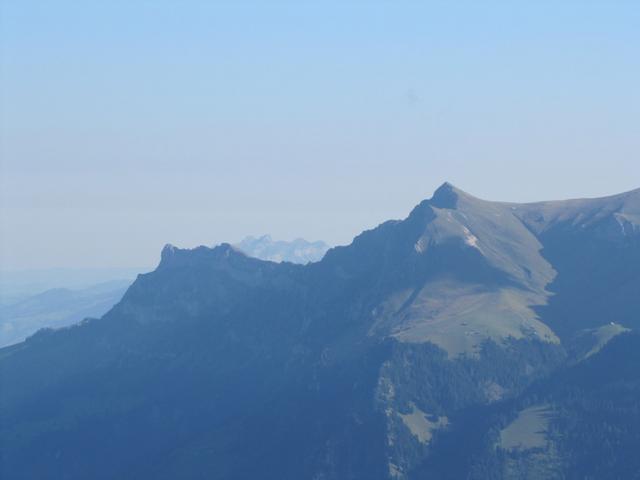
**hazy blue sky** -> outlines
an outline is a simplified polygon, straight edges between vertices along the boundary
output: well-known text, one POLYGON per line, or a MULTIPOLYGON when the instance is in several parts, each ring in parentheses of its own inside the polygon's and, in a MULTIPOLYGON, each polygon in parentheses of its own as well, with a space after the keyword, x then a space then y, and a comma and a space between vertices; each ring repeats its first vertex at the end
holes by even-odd
POLYGON ((517 201, 603 195, 640 187, 640 5, 639 1, 365 2, 322 2, 62 1, 1 0, 1 267, 16 268, 152 265, 158 260, 160 247, 167 241, 183 247, 237 240, 247 234, 271 233, 276 238, 290 239, 297 236, 340 243, 386 219, 401 217, 445 180, 483 198, 517 201))

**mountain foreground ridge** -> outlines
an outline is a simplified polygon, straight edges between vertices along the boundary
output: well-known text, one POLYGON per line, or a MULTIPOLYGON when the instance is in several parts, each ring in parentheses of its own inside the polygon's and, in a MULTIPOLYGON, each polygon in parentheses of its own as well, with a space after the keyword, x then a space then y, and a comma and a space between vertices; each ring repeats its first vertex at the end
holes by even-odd
MULTIPOLYGON (((166 245, 156 271, 139 276, 111 312, 72 328, 40 332, 23 343, 0 350, 2 468, 9 478, 315 478, 319 479, 508 478, 572 478, 584 466, 584 454, 594 448, 581 429, 588 417, 613 442, 624 446, 640 433, 640 419, 616 389, 640 393, 640 376, 629 372, 624 383, 589 383, 602 370, 633 359, 640 316, 640 189, 604 198, 520 204, 480 200, 446 182, 402 220, 391 220, 357 236, 350 245, 331 248, 320 261, 304 265, 271 262, 249 257, 230 244, 186 250, 166 245), (533 434, 521 425, 537 425, 533 434), (631 412, 621 425, 621 412, 631 412)), ((611 464, 622 473, 637 473, 635 462, 612 448, 592 470, 611 464)))

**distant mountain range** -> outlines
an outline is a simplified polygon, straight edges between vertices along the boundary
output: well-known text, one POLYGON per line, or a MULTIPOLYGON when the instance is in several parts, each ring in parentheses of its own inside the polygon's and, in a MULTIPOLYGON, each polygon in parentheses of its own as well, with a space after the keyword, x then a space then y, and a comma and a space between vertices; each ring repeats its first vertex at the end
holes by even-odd
POLYGON ((248 236, 235 245, 238 249, 250 256, 264 260, 279 262, 284 261, 294 263, 303 264, 320 261, 330 247, 325 243, 321 241, 309 242, 301 238, 296 239, 292 241, 273 241, 270 235, 264 235, 260 237, 248 236))
POLYGON ((41 328, 59 328, 69 326, 89 317, 100 317, 110 310, 121 298, 132 282, 128 280, 114 280, 80 289, 56 288, 47 290, 41 293, 27 297, 13 303, 0 306, 0 347, 11 345, 24 340, 41 328))
POLYGON ((152 268, 56 268, 21 270, 0 270, 0 306, 13 304, 49 290, 57 289, 80 290, 115 281, 127 280, 131 283, 139 273, 147 272, 152 268))
POLYGON ((185 250, 167 245, 156 270, 138 277, 118 304, 102 317, 63 330, 41 331, 24 342, 0 350, 0 440, 3 477, 15 479, 336 479, 508 479, 639 478, 640 408, 640 189, 606 198, 519 204, 481 200, 446 183, 402 220, 391 220, 357 236, 349 246, 331 248, 320 260, 304 265, 255 259, 229 244, 185 250))

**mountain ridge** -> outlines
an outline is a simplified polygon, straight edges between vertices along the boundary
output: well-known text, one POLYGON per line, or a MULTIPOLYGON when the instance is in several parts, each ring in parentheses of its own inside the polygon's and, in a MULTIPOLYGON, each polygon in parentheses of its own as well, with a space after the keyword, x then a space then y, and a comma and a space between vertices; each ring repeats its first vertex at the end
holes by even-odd
MULTIPOLYGON (((640 252, 634 230, 609 230, 611 218, 621 210, 635 212, 635 196, 590 204, 579 222, 564 220, 536 233, 522 219, 533 222, 547 207, 517 207, 511 203, 484 201, 445 184, 431 198, 418 203, 404 220, 388 221, 357 236, 349 245, 331 248, 321 261, 300 265, 254 259, 228 244, 190 249, 165 246, 157 269, 138 277, 119 303, 103 317, 62 331, 42 332, 16 346, 0 350, 0 378, 6 387, 0 394, 0 441, 5 469, 16 478, 128 478, 296 478, 414 480, 424 472, 438 472, 438 478, 515 478, 528 468, 554 458, 553 475, 570 475, 580 456, 555 439, 537 443, 545 454, 519 453, 496 445, 492 432, 500 432, 524 411, 535 416, 548 401, 554 414, 576 419, 566 411, 573 399, 553 381, 535 398, 535 385, 559 375, 572 365, 594 365, 639 328, 640 252), (454 451, 448 447, 459 438, 468 439, 469 451, 454 451), (92 453, 78 457, 79 446, 92 453), (612 320, 620 327, 605 328, 612 320)), ((592 389, 585 394, 591 408, 599 408, 592 389)), ((628 408, 621 399, 611 398, 615 408, 628 408)), ((619 355, 632 355, 626 346, 619 355)))
MULTIPOLYGON (((556 272, 541 253, 543 247, 536 233, 530 229, 518 208, 526 208, 525 214, 531 215, 531 207, 550 203, 516 204, 478 199, 447 182, 437 189, 432 197, 419 203, 405 219, 386 222, 356 237, 350 245, 330 249, 323 261, 299 269, 297 280, 314 276, 306 272, 319 271, 321 276, 333 276, 336 287, 367 275, 373 278, 392 278, 393 282, 404 281, 409 289, 372 307, 382 311, 377 318, 373 318, 370 333, 378 331, 380 326, 387 324, 388 334, 410 341, 433 341, 446 350, 448 340, 441 340, 442 335, 455 337, 454 343, 468 345, 449 349, 451 354, 470 353, 488 338, 522 337, 521 330, 558 342, 554 333, 539 323, 535 309, 544 307, 552 294, 546 288, 555 280, 556 272), (459 329, 446 333, 436 329, 433 335, 424 323, 416 324, 416 318, 429 318, 421 308, 412 313, 408 307, 421 301, 444 312, 445 316, 459 316, 459 308, 496 308, 507 321, 496 331, 482 331, 487 325, 479 324, 480 330, 459 329), (455 272, 459 257, 463 259, 462 268, 469 270, 469 265, 476 264, 479 278, 473 279, 466 273, 468 287, 458 290, 454 303, 434 307, 432 299, 446 289, 446 279, 437 280, 438 268, 446 270, 447 274, 455 272), (374 271, 359 272, 348 267, 352 262, 363 266, 360 256, 370 256, 368 242, 379 243, 374 247, 390 256, 374 271), (398 301, 403 305, 404 317, 397 326, 389 327, 388 309, 399 309, 398 301), (488 293, 476 283, 496 282, 504 284, 499 294, 488 293), (427 249, 435 249, 435 254, 425 260, 427 249), (415 271, 413 280, 407 281, 407 272, 415 271), (433 271, 426 278, 422 271, 433 271), (337 257, 338 266, 330 267, 337 257), (396 279, 400 274, 405 280, 396 279), (383 238, 390 235, 392 240, 383 238)), ((270 272, 281 271, 286 278, 289 270, 266 266, 268 262, 247 256, 237 247, 224 243, 213 248, 201 246, 194 249, 178 249, 170 245, 163 249, 159 269, 177 265, 187 266, 210 262, 219 263, 230 275, 236 268, 245 272, 236 278, 259 283, 270 272)), ((584 201, 598 203, 625 198, 639 191, 584 201)), ((432 324, 440 323, 439 317, 431 315, 432 324)), ((500 316, 496 314, 491 320, 492 324, 500 316)), ((377 279, 379 289, 385 289, 377 279)), ((574 200, 561 201, 573 204, 574 200)))

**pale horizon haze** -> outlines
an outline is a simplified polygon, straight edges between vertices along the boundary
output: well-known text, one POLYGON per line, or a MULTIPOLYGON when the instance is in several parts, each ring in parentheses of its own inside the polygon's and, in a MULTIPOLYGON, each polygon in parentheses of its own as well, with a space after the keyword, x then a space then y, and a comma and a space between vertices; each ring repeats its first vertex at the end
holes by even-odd
POLYGON ((203 2, 133 1, 95 2, 4 0, 0 5, 0 270, 103 267, 144 267, 156 265, 164 243, 185 247, 238 241, 245 236, 269 233, 276 239, 322 240, 332 245, 349 243, 353 236, 390 218, 401 218, 446 180, 480 198, 519 202, 603 196, 640 188, 640 2, 571 1, 511 2, 203 2))

